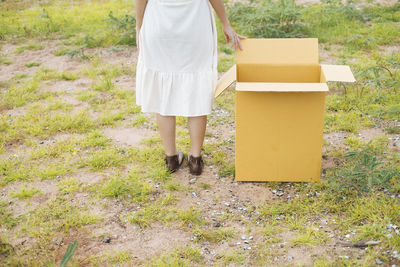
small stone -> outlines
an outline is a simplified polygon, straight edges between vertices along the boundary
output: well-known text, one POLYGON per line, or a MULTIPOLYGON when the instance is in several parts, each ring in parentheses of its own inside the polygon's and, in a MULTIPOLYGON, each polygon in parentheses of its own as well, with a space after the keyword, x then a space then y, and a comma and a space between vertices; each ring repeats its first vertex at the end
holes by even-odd
POLYGON ((154 201, 155 199, 156 198, 152 197, 151 196, 150 201, 154 201))
POLYGON ((199 205, 202 203, 199 201, 197 201, 196 204, 199 205))
POLYGON ((277 215, 276 220, 281 220, 280 216, 278 216, 277 215))
POLYGON ((220 222, 216 222, 214 225, 214 227, 221 227, 221 226, 220 222))
POLYGON ((229 206, 231 205, 227 202, 225 202, 225 206, 229 206))
POLYGON ((236 245, 241 245, 241 242, 237 242, 236 245))
POLYGON ((57 238, 54 242, 55 244, 61 246, 63 242, 63 237, 61 237, 57 238))
POLYGON ((272 193, 275 194, 277 193, 277 190, 272 190, 272 193))
POLYGON ((247 238, 243 235, 242 237, 241 235, 241 239, 244 240, 247 238))
POLYGON ((350 238, 350 234, 347 234, 346 233, 345 238, 350 238))
POLYGON ((376 261, 377 264, 379 265, 383 264, 383 261, 381 259, 377 258, 376 261))
POLYGON ((192 192, 192 194, 196 199, 197 197, 197 196, 196 192, 192 192))
POLYGON ((111 239, 110 237, 105 237, 103 240, 104 243, 110 243, 111 239))
POLYGON ((293 256, 288 255, 290 256, 287 257, 289 261, 292 261, 294 259, 293 256))
POLYGON ((253 236, 249 236, 249 240, 253 240, 253 236))
POLYGON ((132 225, 131 228, 133 230, 134 230, 138 227, 136 225, 132 225))
POLYGON ((196 182, 196 178, 192 178, 191 180, 190 178, 189 184, 194 184, 196 182))

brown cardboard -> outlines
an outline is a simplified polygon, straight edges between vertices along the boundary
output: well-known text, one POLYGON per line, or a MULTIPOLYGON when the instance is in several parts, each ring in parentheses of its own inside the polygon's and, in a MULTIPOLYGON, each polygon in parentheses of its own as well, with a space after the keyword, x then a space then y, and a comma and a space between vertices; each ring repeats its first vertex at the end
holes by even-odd
POLYGON ((236 80, 235 124, 236 128, 235 159, 235 181, 316 181, 320 180, 325 97, 328 90, 327 81, 356 82, 349 66, 319 64, 318 55, 318 40, 314 38, 291 38, 277 39, 246 39, 242 41, 243 50, 237 50, 237 64, 227 71, 219 81, 214 96, 218 96, 236 80))

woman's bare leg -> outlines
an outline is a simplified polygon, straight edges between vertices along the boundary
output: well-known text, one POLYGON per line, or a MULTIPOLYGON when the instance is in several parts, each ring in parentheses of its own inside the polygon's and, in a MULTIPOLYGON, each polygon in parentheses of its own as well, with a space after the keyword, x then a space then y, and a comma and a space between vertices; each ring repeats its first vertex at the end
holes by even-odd
POLYGON ((176 146, 175 136, 176 130, 176 117, 174 116, 165 116, 161 115, 158 113, 156 113, 158 127, 160 134, 164 147, 167 156, 177 155, 176 146))
POLYGON ((191 149, 190 153, 193 157, 197 157, 201 155, 201 150, 203 143, 205 135, 207 119, 206 115, 203 116, 189 117, 188 118, 188 126, 190 135, 191 143, 191 149))

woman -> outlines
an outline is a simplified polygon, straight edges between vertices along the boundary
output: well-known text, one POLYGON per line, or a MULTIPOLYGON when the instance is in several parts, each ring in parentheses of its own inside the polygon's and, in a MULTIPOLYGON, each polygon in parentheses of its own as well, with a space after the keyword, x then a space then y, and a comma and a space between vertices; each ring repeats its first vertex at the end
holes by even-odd
POLYGON ((227 42, 232 42, 232 47, 241 49, 240 38, 246 38, 237 34, 232 28, 227 18, 222 0, 136 0, 136 25, 137 41, 139 52, 136 75, 136 104, 141 105, 141 112, 152 112, 156 113, 158 127, 166 155, 164 159, 167 167, 172 172, 176 171, 183 163, 185 156, 181 151, 177 152, 175 138, 176 116, 187 116, 191 143, 191 148, 188 158, 189 170, 191 174, 201 175, 204 164, 201 153, 205 134, 207 118, 214 104, 214 92, 218 78, 217 65, 217 35, 215 21, 210 2, 222 23, 224 34, 227 42))

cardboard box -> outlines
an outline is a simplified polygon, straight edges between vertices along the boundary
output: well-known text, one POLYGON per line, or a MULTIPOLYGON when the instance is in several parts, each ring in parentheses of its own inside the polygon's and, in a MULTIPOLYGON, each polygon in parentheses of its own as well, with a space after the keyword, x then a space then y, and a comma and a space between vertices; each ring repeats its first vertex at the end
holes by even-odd
POLYGON ((235 139, 235 181, 285 181, 289 182, 310 181, 319 181, 321 174, 322 149, 325 99, 328 90, 327 81, 355 82, 355 79, 349 67, 344 65, 327 65, 319 64, 318 45, 318 38, 299 38, 249 39, 241 40, 243 50, 237 50, 236 64, 219 80, 215 93, 216 98, 236 80, 235 124, 236 128, 235 139))

